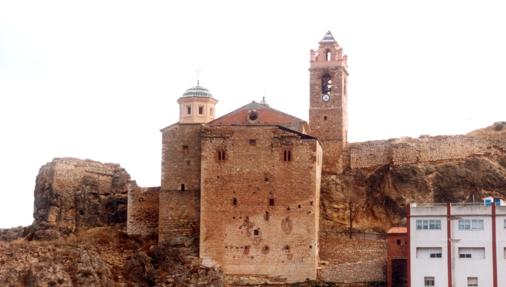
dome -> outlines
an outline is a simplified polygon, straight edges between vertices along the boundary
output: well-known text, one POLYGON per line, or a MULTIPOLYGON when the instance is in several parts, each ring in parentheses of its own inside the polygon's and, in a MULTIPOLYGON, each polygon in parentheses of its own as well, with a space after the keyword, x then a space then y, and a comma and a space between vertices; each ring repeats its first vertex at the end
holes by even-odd
POLYGON ((209 91, 209 90, 197 84, 197 85, 191 88, 187 89, 183 95, 183 97, 212 97, 212 95, 209 91))

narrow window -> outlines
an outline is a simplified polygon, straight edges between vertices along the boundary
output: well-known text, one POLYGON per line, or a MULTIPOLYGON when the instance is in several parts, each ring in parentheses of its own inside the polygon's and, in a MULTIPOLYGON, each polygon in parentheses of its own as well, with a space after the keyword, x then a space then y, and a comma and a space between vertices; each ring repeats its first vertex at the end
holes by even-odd
POLYGON ((264 219, 267 221, 269 221, 270 217, 270 214, 267 210, 264 214, 264 219))
POLYGON ((434 287, 435 285, 435 278, 431 276, 429 277, 424 277, 424 287, 434 287))
POLYGON ((210 116, 214 116, 214 109, 212 108, 210 108, 210 113, 209 111, 210 116))
POLYGON ((237 198, 234 197, 232 200, 232 203, 235 207, 237 204, 237 198))
POLYGON ((226 155, 224 150, 219 150, 218 153, 218 160, 220 161, 224 161, 226 159, 226 155))
POLYGON ((401 245, 401 240, 397 239, 396 241, 397 245, 401 245))
POLYGON ((467 286, 470 287, 477 287, 478 285, 478 277, 467 277, 467 286))
POLYGON ((183 154, 187 154, 189 151, 189 146, 187 145, 183 145, 182 148, 183 154))
POLYGON ((185 191, 185 184, 181 184, 181 191, 185 191))
POLYGON ((187 114, 190 115, 191 115, 191 106, 188 105, 187 108, 187 114))
POLYGON ((256 139, 250 139, 249 142, 250 145, 255 146, 256 146, 256 139))
POLYGON ((327 116, 324 116, 323 119, 325 122, 327 120, 327 116))
POLYGON ((330 94, 332 86, 332 82, 331 77, 329 74, 326 74, 322 77, 321 82, 322 95, 330 94))
POLYGON ((325 53, 326 61, 331 61, 332 55, 331 51, 330 50, 326 50, 326 55, 325 53))
POLYGON ((291 150, 285 150, 284 153, 284 161, 291 161, 291 150))
POLYGON ((270 198, 269 201, 269 206, 274 206, 274 198, 270 198))
POLYGON ((204 111, 204 107, 203 106, 199 106, 199 115, 203 115, 204 111))

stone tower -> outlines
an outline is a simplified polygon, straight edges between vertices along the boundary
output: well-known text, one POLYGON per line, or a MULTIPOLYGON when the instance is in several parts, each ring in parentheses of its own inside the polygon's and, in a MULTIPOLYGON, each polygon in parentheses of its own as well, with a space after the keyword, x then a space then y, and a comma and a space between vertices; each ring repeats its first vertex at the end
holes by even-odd
POLYGON ((180 105, 180 116, 179 123, 206 123, 214 119, 215 111, 215 105, 217 101, 211 94, 207 89, 199 85, 197 81, 197 85, 189 89, 177 100, 180 105))
POLYGON ((159 200, 159 241, 165 241, 177 244, 198 238, 199 230, 200 206, 201 166, 201 131, 202 125, 214 119, 216 100, 207 89, 198 84, 187 90, 178 100, 180 107, 180 113, 179 122, 162 129, 162 167, 161 188, 159 200))
POLYGON ((343 54, 343 50, 336 41, 329 30, 319 43, 319 47, 317 51, 311 50, 310 57, 310 99, 309 122, 311 135, 317 137, 322 145, 323 151, 323 171, 329 173, 338 173, 342 172, 342 154, 347 141, 347 78, 348 74, 347 67, 347 56, 343 54))

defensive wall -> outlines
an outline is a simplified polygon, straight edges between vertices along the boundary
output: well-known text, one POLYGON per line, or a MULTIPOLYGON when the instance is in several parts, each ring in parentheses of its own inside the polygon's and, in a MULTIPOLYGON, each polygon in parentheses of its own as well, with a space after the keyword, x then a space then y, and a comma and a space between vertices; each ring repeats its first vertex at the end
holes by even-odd
POLYGON ((445 160, 454 160, 463 159, 475 155, 482 155, 493 152, 494 149, 501 148, 504 144, 473 137, 458 135, 456 136, 437 136, 433 137, 423 136, 416 139, 410 138, 401 138, 386 140, 371 141, 349 144, 347 150, 344 154, 345 158, 344 161, 351 169, 372 167, 389 164, 397 165, 421 163, 422 162, 435 162, 445 160))
POLYGON ((159 187, 144 188, 139 187, 135 184, 130 184, 128 188, 128 204, 127 227, 127 233, 130 235, 141 235, 143 236, 156 235, 158 231, 159 201, 160 189, 159 187))
POLYGON ((352 283, 354 284, 370 282, 384 282, 386 274, 386 241, 382 239, 369 240, 353 238, 351 239, 344 235, 330 232, 320 232, 320 253, 321 265, 318 276, 319 280, 327 282, 352 283))

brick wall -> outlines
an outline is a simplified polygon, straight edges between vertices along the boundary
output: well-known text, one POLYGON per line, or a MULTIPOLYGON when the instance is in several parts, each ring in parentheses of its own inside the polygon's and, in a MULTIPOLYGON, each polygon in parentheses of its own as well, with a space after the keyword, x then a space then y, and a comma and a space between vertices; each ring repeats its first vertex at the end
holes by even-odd
POLYGON ((140 235, 145 236, 157 234, 158 230, 159 202, 160 187, 144 188, 139 187, 135 184, 130 184, 128 192, 128 205, 127 228, 127 233, 130 235, 140 235))
POLYGON ((202 184, 201 213, 200 255, 205 265, 211 266, 216 265, 221 266, 225 274, 263 281, 290 282, 303 281, 307 278, 315 279, 318 254, 319 180, 321 164, 321 149, 317 141, 311 138, 301 138, 301 135, 270 126, 245 127, 237 126, 224 126, 207 129, 202 136, 202 174, 204 179, 202 184), (291 150, 291 161, 284 161, 284 150, 291 150), (225 151, 225 160, 219 161, 218 151, 225 151))
POLYGON ((347 283, 385 282, 386 262, 386 244, 385 240, 371 240, 349 239, 348 237, 335 234, 322 232, 320 235, 320 255, 323 265, 319 272, 319 279, 326 282, 347 283))
POLYGON ((176 124, 162 130, 162 178, 159 209, 159 241, 168 241, 174 243, 180 243, 187 240, 193 240, 198 237, 200 181, 201 158, 200 160, 201 147, 200 138, 201 124, 176 124))

